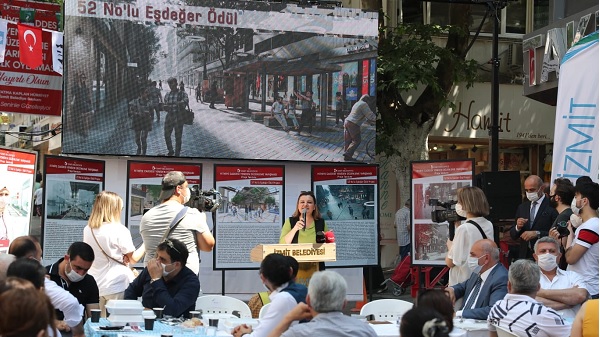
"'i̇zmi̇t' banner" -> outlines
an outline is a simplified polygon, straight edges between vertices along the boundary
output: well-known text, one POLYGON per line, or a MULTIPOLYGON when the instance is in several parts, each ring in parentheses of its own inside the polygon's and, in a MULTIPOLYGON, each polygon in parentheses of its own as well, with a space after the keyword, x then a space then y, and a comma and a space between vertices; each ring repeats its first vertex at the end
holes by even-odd
POLYGON ((103 190, 105 175, 105 162, 101 161, 66 157, 46 156, 45 161, 44 192, 44 222, 43 235, 44 265, 52 264, 65 255, 70 244, 76 241, 83 241, 83 230, 89 219, 96 195, 103 190))
POLYGON ((201 179, 202 165, 198 164, 164 163, 128 161, 128 184, 126 201, 127 217, 127 225, 132 235, 134 245, 138 247, 142 244, 142 240, 139 230, 141 218, 146 211, 162 202, 159 197, 162 187, 162 180, 165 175, 172 171, 180 171, 185 175, 189 188, 193 189, 201 187, 201 179))
POLYGON ((277 244, 281 233, 284 189, 284 166, 251 166, 215 165, 215 186, 224 199, 217 213, 216 239, 215 256, 215 269, 224 269, 257 268, 260 264, 250 261, 250 250, 260 244, 277 244))
POLYGON ((336 245, 336 262, 326 262, 326 266, 360 266, 377 265, 379 238, 377 223, 379 215, 378 194, 378 167, 374 165, 334 165, 330 166, 312 166, 312 184, 320 214, 325 219, 326 227, 334 232, 336 245))
POLYGON ((7 252, 10 242, 17 237, 29 234, 29 227, 31 212, 31 208, 36 159, 36 153, 20 151, 4 148, 0 148, 0 252, 7 252))
MULTIPOLYGON (((52 70, 52 34, 48 31, 42 31, 42 41, 34 41, 42 45, 43 57, 43 65, 33 70, 20 62, 18 29, 16 23, 20 21, 21 1, 9 3, 3 0, 0 3, 4 5, 0 17, 13 23, 8 23, 7 41, 5 59, 0 65, 0 110, 12 113, 21 113, 60 116, 62 104, 62 76, 52 70)), ((30 25, 40 28, 58 30, 58 21, 57 14, 61 12, 60 5, 56 4, 38 3, 32 1, 25 4, 28 9, 35 9, 35 20, 30 25)))
POLYGON ((434 161, 416 161, 411 163, 412 222, 412 263, 424 265, 445 265, 445 258, 447 251, 446 243, 449 231, 447 221, 436 223, 432 221, 431 210, 438 210, 443 211, 443 207, 431 206, 432 201, 436 200, 440 203, 448 203, 456 200, 456 190, 461 187, 472 186, 475 166, 473 158, 466 160, 434 161))

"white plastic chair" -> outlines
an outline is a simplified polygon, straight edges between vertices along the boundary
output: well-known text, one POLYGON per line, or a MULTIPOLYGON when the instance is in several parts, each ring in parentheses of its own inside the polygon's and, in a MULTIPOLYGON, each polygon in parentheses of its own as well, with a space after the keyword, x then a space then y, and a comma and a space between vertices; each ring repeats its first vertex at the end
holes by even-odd
POLYGON ((240 300, 229 296, 213 295, 207 295, 198 297, 195 308, 197 310, 201 309, 204 314, 233 314, 234 311, 238 311, 240 315, 240 318, 252 318, 251 311, 247 304, 240 300))
POLYGON ((370 315, 374 315, 374 319, 378 321, 388 321, 395 322, 397 318, 403 316, 404 313, 413 308, 413 303, 406 301, 395 299, 380 299, 365 304, 360 311, 360 315, 365 316, 370 315))
POLYGON ((259 312, 258 319, 260 319, 266 314, 267 310, 267 309, 270 305, 272 303, 268 303, 264 305, 263 305, 260 310, 259 312))
POLYGON ((501 328, 497 326, 495 326, 497 335, 499 337, 517 337, 519 336, 503 328, 501 328))

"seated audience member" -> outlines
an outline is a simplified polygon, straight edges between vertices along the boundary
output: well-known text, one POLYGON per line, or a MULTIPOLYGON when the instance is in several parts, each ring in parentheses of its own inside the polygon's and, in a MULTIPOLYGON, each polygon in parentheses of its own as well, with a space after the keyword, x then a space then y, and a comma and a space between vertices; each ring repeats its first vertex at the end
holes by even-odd
MULTIPOLYGON (((74 242, 68 249, 67 254, 52 265, 46 266, 46 273, 49 275, 50 279, 77 298, 80 304, 85 307, 87 317, 91 317, 91 309, 99 309, 99 291, 94 277, 88 274, 88 272, 94 260, 94 251, 87 243, 81 242, 74 242)), ((64 317, 63 312, 57 311, 55 316, 61 321, 64 317)))
POLYGON ((147 266, 129 286, 125 292, 125 299, 134 300, 141 296, 143 305, 147 308, 164 307, 164 315, 179 317, 183 315, 188 316, 190 311, 195 310, 195 305, 200 289, 200 284, 197 275, 185 265, 188 258, 188 251, 185 244, 175 239, 167 239, 158 245, 155 258, 148 261, 147 266))
POLYGON ((534 247, 534 258, 541 270, 540 286, 541 288, 537 293, 536 300, 540 302, 546 306, 555 310, 565 318, 574 318, 580 306, 588 297, 588 293, 586 289, 586 285, 581 275, 575 272, 563 270, 557 267, 560 259, 560 244, 553 238, 546 236, 538 240, 534 247))
POLYGON ((400 337, 448 337, 450 329, 449 329, 443 316, 433 309, 426 307, 416 307, 408 311, 402 316, 400 326, 400 337))
MULTIPOLYGON (((248 300, 248 305, 251 310, 252 316, 254 318, 258 318, 260 311, 264 305, 270 303, 269 295, 271 291, 264 291, 256 294, 248 300)), ((289 282, 295 282, 299 268, 299 264, 297 260, 290 256, 286 256, 289 262, 292 269, 292 280, 289 282)))
MULTIPOLYGON (((567 270, 576 272, 582 275, 587 285, 587 289, 593 299, 597 299, 599 292, 599 220, 598 216, 599 196, 599 185, 596 183, 583 183, 576 185, 574 198, 571 207, 575 215, 580 215, 582 222, 577 228, 574 235, 571 227, 570 232, 566 239, 566 247, 565 255, 568 265, 567 270)), ((551 235, 557 239, 556 233, 552 232, 551 235)))
POLYGON ((52 306, 47 296, 42 292, 36 289, 32 285, 28 287, 17 287, 4 289, 0 294, 0 329, 0 335, 4 337, 45 337, 56 332, 51 328, 54 321, 52 306))
POLYGON ((599 300, 597 299, 587 301, 582 305, 573 322, 571 333, 570 337, 598 337, 599 333, 598 331, 599 321, 599 300))
MULTIPOLYGON (((23 289, 35 289, 47 298, 44 288, 45 276, 45 269, 37 262, 31 259, 21 258, 12 263, 6 273, 10 275, 18 275, 16 276, 8 276, 4 282, 0 284, 0 293, 4 292, 5 290, 18 288, 23 289)), ((48 337, 60 337, 61 333, 57 328, 57 322, 55 319, 55 310, 51 303, 48 303, 47 310, 52 319, 48 326, 48 337)))
POLYGON ((342 311, 346 304, 347 283, 341 275, 332 271, 323 271, 312 274, 305 303, 300 303, 286 314, 269 336, 274 337, 282 336, 289 337, 307 337, 314 336, 343 337, 347 336, 360 337, 377 337, 376 333, 369 325, 354 318, 344 315, 342 311), (306 323, 289 326, 294 322, 311 319, 306 323))
MULTIPOLYGON (((46 293, 55 309, 62 311, 64 315, 64 320, 57 323, 58 328, 65 331, 71 331, 74 337, 84 337, 82 317, 83 317, 84 308, 75 297, 65 290, 49 279, 44 277, 44 282, 43 287, 46 293)), ((28 236, 21 236, 12 241, 9 247, 9 253, 14 255, 17 259, 24 258, 34 260, 43 268, 40 263, 42 259, 42 250, 40 244, 34 237, 28 236)))
POLYGON ((290 265, 290 260, 285 256, 273 253, 266 256, 261 263, 260 270, 260 276, 261 280, 265 286, 271 293, 269 296, 271 304, 264 316, 259 323, 254 329, 247 325, 243 324, 233 329, 232 333, 234 337, 239 337, 243 335, 250 337, 266 337, 281 320, 285 314, 289 312, 299 303, 305 301, 307 292, 307 288, 300 284, 293 282, 293 269, 290 265))
POLYGON ((536 294, 539 289, 540 269, 533 261, 522 259, 512 263, 509 269, 508 294, 494 305, 488 316, 488 325, 491 337, 497 336, 496 327, 501 328, 521 337, 539 336, 556 337, 564 337, 569 336, 571 328, 556 311, 543 305, 535 300, 536 294))
POLYGON ((506 295, 507 270, 503 265, 499 263, 499 251, 494 241, 487 239, 483 239, 475 242, 471 248, 469 257, 467 261, 472 273, 468 280, 445 289, 453 303, 455 300, 465 297, 460 310, 456 311, 456 316, 483 320, 486 319, 492 305, 506 295))
POLYGON ((466 332, 460 328, 454 327, 453 322, 454 314, 455 314, 452 302, 443 290, 435 289, 420 291, 415 303, 415 307, 423 308, 424 307, 433 309, 442 315, 450 332, 449 331, 449 336, 462 336, 466 334, 466 332))

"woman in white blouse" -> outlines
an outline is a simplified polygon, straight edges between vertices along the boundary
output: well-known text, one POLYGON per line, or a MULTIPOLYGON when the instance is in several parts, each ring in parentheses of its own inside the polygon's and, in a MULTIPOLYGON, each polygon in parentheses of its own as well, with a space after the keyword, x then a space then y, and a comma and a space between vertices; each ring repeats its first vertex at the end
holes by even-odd
POLYGON ((137 262, 144 254, 143 244, 136 252, 130 232, 121 222, 121 212, 123 208, 123 201, 119 195, 113 192, 103 191, 96 196, 88 224, 84 229, 83 240, 94 249, 95 258, 89 272, 95 279, 98 286, 100 298, 100 307, 102 311, 102 316, 105 317, 105 305, 108 300, 115 299, 123 299, 124 293, 130 282, 134 279, 134 275, 128 264, 137 262))

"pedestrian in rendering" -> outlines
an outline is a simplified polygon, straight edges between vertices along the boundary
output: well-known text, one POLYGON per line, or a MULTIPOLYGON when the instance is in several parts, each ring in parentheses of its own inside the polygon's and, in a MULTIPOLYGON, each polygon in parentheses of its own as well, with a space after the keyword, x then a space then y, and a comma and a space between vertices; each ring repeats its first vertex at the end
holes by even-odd
POLYGON ((147 147, 147 140, 148 134, 152 129, 152 122, 154 114, 153 111, 153 104, 149 97, 149 92, 153 91, 152 88, 148 88, 142 92, 140 96, 129 103, 129 115, 132 120, 131 124, 131 128, 134 132, 135 142, 137 147, 136 155, 146 155, 147 147))
POLYGON ((282 127, 284 131, 289 132, 289 128, 287 122, 286 117, 284 113, 284 105, 283 107, 282 97, 276 97, 275 101, 272 105, 271 113, 273 117, 277 120, 282 127))
POLYGON ((336 104, 335 106, 336 110, 336 126, 337 128, 340 118, 342 121, 342 125, 344 122, 345 117, 343 114, 343 98, 341 94, 341 92, 336 92, 335 100, 336 104))
POLYGON ((350 113, 344 123, 344 139, 345 143, 344 150, 344 160, 352 160, 355 151, 358 147, 362 139, 361 136, 361 126, 365 120, 372 123, 376 120, 376 116, 369 105, 371 98, 369 95, 363 95, 359 101, 354 104, 350 113))
POLYGON ((171 90, 171 91, 166 94, 164 98, 164 105, 167 112, 164 128, 164 136, 168 151, 168 156, 179 156, 181 151, 183 124, 184 126, 182 115, 184 110, 189 102, 188 96, 185 92, 178 89, 176 78, 171 77, 167 82, 171 90), (175 134, 175 152, 173 149, 171 136, 174 130, 175 134))
POLYGON ((303 129, 307 124, 309 129, 308 136, 312 136, 312 130, 314 122, 314 117, 315 111, 314 106, 315 104, 312 98, 312 91, 306 91, 305 95, 303 95, 299 92, 296 92, 296 94, 301 100, 302 111, 299 129, 298 128, 298 134, 301 135, 303 129))
POLYGON ((156 81, 152 81, 148 91, 148 99, 150 100, 151 104, 151 112, 152 114, 156 113, 156 122, 160 122, 160 115, 161 107, 163 103, 162 97, 160 89, 156 87, 157 83, 156 81))
POLYGON ((289 99, 289 101, 287 105, 288 109, 287 112, 287 116, 291 119, 294 126, 294 129, 298 130, 299 126, 299 122, 298 121, 295 113, 296 109, 296 97, 292 94, 289 99))
POLYGON ((218 94, 217 89, 217 83, 215 82, 213 82, 211 86, 210 93, 210 103, 209 108, 214 109, 215 109, 215 105, 214 105, 218 94))
POLYGON ((83 137, 87 138, 89 130, 91 126, 91 120, 95 112, 92 105, 89 89, 87 88, 86 75, 83 73, 78 72, 75 76, 76 77, 75 84, 72 89, 72 98, 71 104, 73 115, 78 117, 73 118, 73 125, 75 129, 80 132, 83 137))

